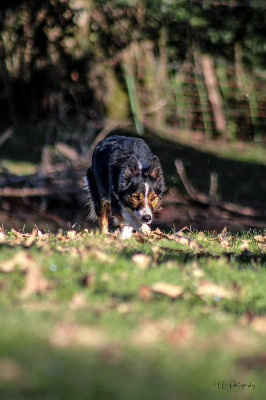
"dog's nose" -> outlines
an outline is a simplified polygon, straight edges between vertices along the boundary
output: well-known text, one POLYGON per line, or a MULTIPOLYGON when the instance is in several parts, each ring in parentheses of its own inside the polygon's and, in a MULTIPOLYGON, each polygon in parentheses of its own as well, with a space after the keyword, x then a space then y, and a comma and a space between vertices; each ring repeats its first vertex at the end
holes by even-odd
POLYGON ((143 221, 147 223, 151 221, 151 216, 149 215, 145 215, 142 217, 143 221))

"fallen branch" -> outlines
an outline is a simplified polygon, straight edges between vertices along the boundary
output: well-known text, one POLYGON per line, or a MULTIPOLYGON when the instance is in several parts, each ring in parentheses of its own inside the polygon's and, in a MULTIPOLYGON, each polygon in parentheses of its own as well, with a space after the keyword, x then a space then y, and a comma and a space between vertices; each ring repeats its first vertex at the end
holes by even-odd
POLYGON ((263 213, 250 207, 246 207, 238 204, 222 201, 217 198, 218 180, 218 176, 214 173, 212 174, 210 192, 209 196, 203 193, 197 191, 192 185, 189 180, 187 175, 183 164, 181 160, 175 160, 175 165, 179 176, 188 194, 193 201, 205 205, 210 206, 214 206, 227 211, 245 216, 251 217, 260 218, 264 215, 263 213))
POLYGON ((6 188, 0 189, 0 197, 36 197, 52 195, 56 195, 71 194, 81 192, 81 189, 80 189, 76 187, 60 188, 52 187, 30 188, 16 188, 4 187, 6 188))

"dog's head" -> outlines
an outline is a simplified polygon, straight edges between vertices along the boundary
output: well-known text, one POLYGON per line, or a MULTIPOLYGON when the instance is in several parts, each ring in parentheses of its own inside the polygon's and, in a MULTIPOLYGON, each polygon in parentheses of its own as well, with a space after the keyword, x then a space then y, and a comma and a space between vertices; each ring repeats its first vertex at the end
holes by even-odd
POLYGON ((159 160, 157 156, 153 156, 149 165, 141 166, 135 155, 132 155, 127 162, 120 174, 119 181, 119 198, 123 206, 131 209, 139 221, 143 223, 150 224, 153 219, 155 211, 160 208, 162 194, 165 192, 165 186, 162 168, 159 160))

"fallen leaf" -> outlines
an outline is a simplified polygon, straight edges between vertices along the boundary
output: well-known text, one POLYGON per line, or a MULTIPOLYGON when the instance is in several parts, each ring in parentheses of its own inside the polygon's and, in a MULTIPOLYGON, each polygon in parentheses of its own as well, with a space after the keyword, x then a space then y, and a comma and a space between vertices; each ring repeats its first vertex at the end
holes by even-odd
MULTIPOLYGON (((203 247, 194 240, 185 236, 181 235, 174 234, 172 239, 179 243, 183 245, 187 245, 190 248, 194 250, 203 250, 203 247)), ((170 239, 171 241, 171 236, 170 239)))
POLYGON ((35 263, 31 262, 26 271, 25 285, 21 293, 22 298, 25 298, 31 295, 36 294, 41 294, 45 292, 49 289, 49 286, 48 282, 44 277, 41 272, 40 267, 35 263))
POLYGON ((77 234, 78 233, 74 230, 68 230, 66 234, 67 238, 72 239, 72 240, 75 239, 75 238, 77 234))
POLYGON ((134 263, 136 265, 141 269, 143 270, 148 268, 149 267, 150 267, 152 260, 151 256, 149 256, 145 254, 136 254, 132 256, 132 260, 134 263))
POLYGON ((266 243, 266 234, 265 236, 259 235, 255 236, 254 235, 254 239, 258 242, 262 243, 266 243))
POLYGON ((25 270, 25 269, 28 265, 31 262, 32 258, 31 256, 26 254, 27 253, 20 251, 22 252, 17 253, 14 257, 6 261, 1 262, 0 267, 0 271, 5 272, 12 272, 14 271, 16 266, 18 266, 21 270, 25 270))
POLYGON ((151 288, 147 285, 141 285, 138 291, 138 295, 140 299, 147 302, 151 300, 152 298, 153 297, 151 288))
POLYGON ((26 377, 25 374, 23 367, 15 361, 9 358, 0 358, 0 381, 2 381, 14 384, 21 383, 25 382, 26 377))
POLYGON ((25 236, 21 233, 12 228, 11 231, 14 235, 16 237, 22 240, 24 237, 25 236))
POLYGON ((224 239, 222 239, 220 243, 220 246, 225 249, 229 249, 228 250, 230 249, 230 244, 228 240, 224 239))
POLYGON ((0 227, 0 244, 2 244, 6 242, 7 240, 7 238, 5 233, 0 227))
POLYGON ((36 227, 32 232, 30 236, 25 240, 24 245, 24 246, 28 248, 32 246, 35 241, 35 240, 37 236, 37 232, 38 234, 36 227))
POLYGON ((266 252, 266 243, 257 243, 258 246, 261 252, 264 253, 266 252))
POLYGON ((253 329, 256 332, 263 335, 266 335, 266 316, 261 316, 263 317, 255 317, 251 320, 250 325, 253 329))
POLYGON ((152 345, 161 340, 165 338, 165 335, 172 331, 174 328, 172 321, 166 320, 159 320, 155 321, 149 320, 151 321, 146 321, 140 325, 132 335, 132 341, 136 344, 142 346, 152 345))
POLYGON ((18 266, 20 270, 26 273, 25 281, 25 285, 20 295, 25 298, 32 294, 37 294, 42 293, 48 289, 49 287, 47 280, 43 276, 39 266, 36 262, 32 256, 24 252, 18 252, 13 258, 2 263, 0 267, 0 270, 4 272, 10 272, 14 271, 16 266, 18 266))
POLYGON ((169 342, 171 345, 176 347, 185 346, 189 345, 189 344, 194 336, 194 325, 189 321, 184 321, 182 324, 168 333, 167 337, 169 342))
POLYGON ((222 239, 224 239, 226 236, 228 232, 228 230, 226 226, 225 226, 221 232, 218 236, 222 239))
POLYGON ((135 306, 131 303, 120 303, 122 304, 118 304, 117 308, 116 308, 119 313, 122 314, 128 314, 128 313, 133 311, 134 307, 135 306))
POLYGON ((69 306, 70 310, 74 310, 83 309, 87 307, 88 306, 86 298, 84 294, 82 293, 78 293, 74 295, 69 304, 69 306))
POLYGON ((184 294, 184 289, 180 286, 175 285, 163 282, 158 282, 154 284, 153 284, 151 288, 152 292, 162 294, 173 299, 176 299, 180 297, 184 294))
POLYGON ((244 251, 248 251, 249 243, 252 241, 250 240, 244 240, 246 239, 242 240, 242 242, 240 246, 240 250, 244 251))
POLYGON ((53 330, 51 336, 51 341, 52 345, 62 348, 74 346, 75 347, 82 347, 101 348, 107 343, 106 338, 102 331, 96 328, 93 328, 76 324, 74 323, 62 322, 57 324, 53 330))
POLYGON ((214 284, 214 283, 206 281, 202 281, 196 290, 195 294, 199 296, 200 297, 211 297, 219 299, 222 298, 231 299, 233 296, 233 292, 219 285, 214 284))

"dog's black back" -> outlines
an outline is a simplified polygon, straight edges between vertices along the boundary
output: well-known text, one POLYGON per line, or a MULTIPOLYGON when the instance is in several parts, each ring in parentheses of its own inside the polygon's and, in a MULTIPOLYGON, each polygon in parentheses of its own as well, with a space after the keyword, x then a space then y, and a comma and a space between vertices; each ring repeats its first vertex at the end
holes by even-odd
POLYGON ((136 138, 132 138, 121 136, 113 136, 102 141, 98 144, 93 154, 91 167, 87 170, 87 186, 89 198, 89 203, 91 210, 90 217, 92 218, 100 215, 101 211, 101 205, 103 201, 107 201, 111 203, 112 207, 112 214, 119 214, 121 210, 120 203, 120 194, 127 189, 126 169, 131 168, 140 168, 141 172, 135 176, 131 177, 129 190, 134 191, 134 187, 138 185, 141 179, 144 180, 150 179, 156 181, 156 190, 159 196, 164 190, 164 182, 162 172, 160 181, 149 177, 148 179, 148 172, 155 157, 161 171, 161 167, 157 157, 153 155, 149 147, 142 139, 136 138), (130 165, 130 160, 134 160, 135 165, 130 165))

